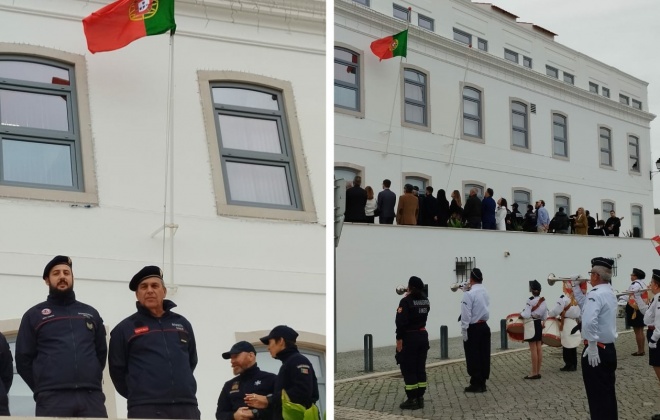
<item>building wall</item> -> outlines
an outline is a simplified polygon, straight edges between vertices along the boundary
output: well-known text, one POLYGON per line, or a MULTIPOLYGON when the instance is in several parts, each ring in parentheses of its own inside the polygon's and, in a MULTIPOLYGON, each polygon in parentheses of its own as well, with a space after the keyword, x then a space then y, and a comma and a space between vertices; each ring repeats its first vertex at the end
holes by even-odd
MULTIPOLYGON (((195 328, 200 361, 196 371, 200 408, 204 418, 212 417, 222 383, 232 377, 230 364, 218 356, 246 333, 267 331, 277 324, 287 324, 300 331, 315 348, 325 348, 325 117, 324 106, 325 54, 325 4, 320 1, 279 1, 260 8, 258 2, 244 1, 241 8, 228 1, 176 1, 177 30, 173 49, 173 89, 174 199, 166 198, 166 140, 170 41, 167 35, 144 38, 118 51, 92 54, 86 48, 81 19, 109 2, 69 0, 46 2, 26 0, 19 3, 0 1, 0 40, 13 48, 37 47, 81 56, 86 68, 89 127, 98 200, 94 202, 22 199, 3 192, 0 202, 4 222, 0 226, 0 280, 8 292, 0 309, 0 320, 18 319, 31 306, 45 299, 48 291, 40 277, 44 266, 56 254, 72 256, 77 298, 97 308, 110 328, 135 311, 134 294, 128 290, 128 281, 142 266, 155 264, 164 268, 169 296, 195 328), (299 174, 310 185, 309 206, 313 219, 306 221, 275 220, 269 217, 227 216, 218 212, 198 75, 200 71, 227 71, 279 80, 291 86, 293 107, 286 110, 291 123, 296 125, 302 145, 302 160, 295 163, 299 174), (170 263, 170 234, 165 239, 160 228, 171 220, 179 226, 174 237, 174 267, 170 263), (302 61, 304 66, 290 65, 302 61)), ((117 396, 118 416, 125 417, 125 400, 117 396)))

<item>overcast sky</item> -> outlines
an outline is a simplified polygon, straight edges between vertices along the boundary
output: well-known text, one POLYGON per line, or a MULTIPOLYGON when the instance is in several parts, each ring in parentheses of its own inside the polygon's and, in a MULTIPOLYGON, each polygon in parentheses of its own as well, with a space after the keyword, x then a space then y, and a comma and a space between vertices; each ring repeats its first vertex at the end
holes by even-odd
MULTIPOLYGON (((649 83, 648 90, 648 109, 652 114, 660 115, 660 4, 660 0, 506 0, 479 0, 491 3, 519 17, 517 21, 534 23, 557 34, 555 41, 649 83)), ((641 158, 655 170, 655 162, 660 156, 660 116, 651 123, 651 145, 652 157, 641 158)), ((660 174, 654 176, 654 207, 660 208, 660 174)), ((612 91, 612 97, 618 100, 618 94, 612 91)))

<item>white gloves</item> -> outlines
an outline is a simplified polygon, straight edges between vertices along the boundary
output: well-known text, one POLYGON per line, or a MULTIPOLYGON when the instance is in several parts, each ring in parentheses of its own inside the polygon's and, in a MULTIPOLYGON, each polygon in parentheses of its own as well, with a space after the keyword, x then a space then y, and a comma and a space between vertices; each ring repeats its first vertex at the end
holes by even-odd
POLYGON ((587 357, 589 364, 593 367, 597 367, 600 363, 600 358, 598 352, 597 343, 593 341, 589 341, 583 357, 587 357))
POLYGON ((579 276, 574 276, 570 278, 572 278, 571 285, 573 287, 579 287, 579 286, 581 282, 579 278, 579 276))
POLYGON ((649 345, 648 343, 650 349, 656 349, 657 347, 657 342, 649 341, 649 345))
POLYGON ((464 342, 468 341, 468 334, 467 330, 461 330, 462 337, 464 342))

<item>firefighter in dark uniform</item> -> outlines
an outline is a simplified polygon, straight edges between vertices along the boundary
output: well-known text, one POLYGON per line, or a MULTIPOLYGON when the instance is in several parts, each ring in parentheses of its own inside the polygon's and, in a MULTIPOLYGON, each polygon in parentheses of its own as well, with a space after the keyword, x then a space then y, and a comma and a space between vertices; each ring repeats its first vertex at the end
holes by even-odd
POLYGON ((297 348, 296 341, 298 334, 295 330, 285 325, 279 325, 272 329, 268 335, 259 339, 262 343, 268 345, 268 350, 272 357, 283 362, 278 373, 273 394, 265 397, 257 394, 246 394, 245 402, 249 407, 262 409, 270 406, 273 420, 282 420, 282 393, 286 392, 291 402, 302 405, 308 410, 319 399, 318 382, 312 364, 304 355, 300 354, 297 348))
POLYGON ((400 409, 420 409, 424 407, 424 396, 427 386, 427 379, 425 366, 429 347, 428 334, 425 327, 430 307, 430 303, 424 292, 424 284, 419 277, 413 276, 409 278, 407 294, 399 303, 395 320, 396 326, 396 355, 404 380, 407 400, 400 404, 400 409))
POLYGON ((573 281, 573 289, 575 297, 582 310, 582 320, 581 329, 585 347, 582 356, 582 372, 591 418, 595 420, 609 420, 618 418, 615 384, 616 380, 617 357, 614 343, 617 337, 616 324, 617 302, 611 283, 613 259, 598 257, 591 260, 592 267, 590 281, 592 288, 585 296, 580 288, 578 281, 573 281))
POLYGON ((76 300, 73 289, 74 281, 71 258, 59 255, 53 258, 44 269, 43 278, 50 291, 47 300, 29 309, 21 320, 16 343, 16 368, 20 375, 33 392, 36 403, 35 415, 39 417, 73 417, 106 418, 105 397, 102 391, 102 376, 107 356, 106 331, 99 313, 92 307, 76 300))
POLYGON ((196 381, 192 373, 198 363, 195 338, 191 325, 186 318, 170 310, 177 306, 171 301, 165 299, 167 290, 164 284, 162 270, 156 266, 146 266, 133 277, 129 285, 130 290, 135 291, 137 312, 122 321, 111 331, 110 338, 109 368, 111 378, 118 393, 127 399, 128 418, 201 419, 196 397, 196 381))
POLYGON ((4 335, 0 332, 0 416, 10 416, 8 401, 8 393, 11 387, 13 380, 13 359, 9 345, 4 335))
POLYGON ((233 373, 239 375, 226 382, 219 396, 216 414, 216 420, 267 419, 271 418, 270 409, 263 409, 249 408, 245 402, 246 394, 257 394, 265 396, 273 393, 276 378, 275 374, 260 370, 256 363, 256 351, 252 344, 246 341, 240 341, 232 346, 230 350, 222 354, 223 360, 231 359, 233 373))

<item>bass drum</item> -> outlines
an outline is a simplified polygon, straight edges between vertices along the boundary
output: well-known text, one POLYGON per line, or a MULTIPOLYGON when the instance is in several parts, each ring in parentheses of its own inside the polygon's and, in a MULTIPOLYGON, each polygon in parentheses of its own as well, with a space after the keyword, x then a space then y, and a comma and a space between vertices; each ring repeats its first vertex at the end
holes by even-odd
POLYGON ((506 329, 508 337, 513 341, 518 341, 522 342, 524 338, 523 335, 524 331, 523 320, 520 315, 520 313, 514 313, 506 316, 506 329))
POLYGON ((577 330, 575 334, 571 334, 572 329, 577 325, 577 321, 572 318, 564 318, 563 328, 561 332, 561 345, 566 348, 575 348, 579 346, 581 342, 581 332, 577 330))
MULTIPOLYGON (((549 346, 556 347, 562 347, 561 338, 559 328, 559 323, 557 319, 553 317, 549 317, 545 322, 542 335, 542 339, 543 343, 549 346)), ((566 325, 564 325, 564 330, 566 329, 566 325)))

